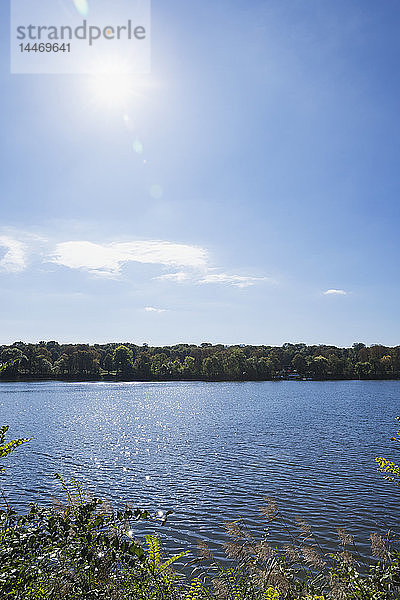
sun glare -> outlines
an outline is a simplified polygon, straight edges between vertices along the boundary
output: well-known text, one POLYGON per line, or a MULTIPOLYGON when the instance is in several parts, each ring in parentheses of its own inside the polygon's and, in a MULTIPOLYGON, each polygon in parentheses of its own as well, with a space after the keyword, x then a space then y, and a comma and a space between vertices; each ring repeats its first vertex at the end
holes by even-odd
POLYGON ((103 109, 117 109, 123 111, 124 115, 128 114, 133 102, 142 102, 147 96, 151 89, 158 86, 148 75, 132 73, 127 63, 122 60, 116 60, 114 56, 114 60, 102 60, 90 65, 87 72, 91 73, 86 82, 86 91, 88 98, 88 103, 92 108, 103 109))
POLYGON ((123 108, 126 106, 133 95, 134 91, 132 76, 126 75, 101 74, 96 76, 91 79, 90 86, 91 91, 95 104, 109 108, 123 108))
POLYGON ((130 72, 129 65, 122 60, 114 57, 111 59, 101 60, 90 66, 90 70, 93 74, 89 79, 89 91, 93 103, 98 107, 126 109, 135 94, 135 89, 138 83, 136 75, 130 72))

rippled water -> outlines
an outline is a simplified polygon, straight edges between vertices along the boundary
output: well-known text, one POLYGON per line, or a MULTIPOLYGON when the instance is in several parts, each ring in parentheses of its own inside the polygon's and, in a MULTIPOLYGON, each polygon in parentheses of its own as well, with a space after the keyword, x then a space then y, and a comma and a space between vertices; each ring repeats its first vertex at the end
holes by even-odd
MULTIPOLYGON (((250 383, 56 383, 0 383, 0 424, 9 424, 12 437, 33 436, 33 440, 7 459, 9 474, 1 479, 2 488, 15 507, 22 508, 30 501, 48 500, 49 495, 61 496, 52 474, 58 472, 68 478, 74 476, 94 492, 117 503, 124 502, 150 509, 171 509, 175 511, 163 533, 172 549, 194 543, 199 537, 214 544, 225 537, 221 523, 244 516, 251 527, 261 528, 259 508, 265 496, 273 496, 290 522, 298 515, 311 522, 317 535, 329 549, 336 547, 335 527, 346 526, 355 535, 363 552, 367 552, 369 532, 390 528, 398 531, 398 490, 377 474, 374 458, 380 454, 396 458, 396 450, 388 439, 396 428, 394 417, 400 414, 400 382, 283 382, 250 383)), ((272 531, 271 537, 280 539, 280 533, 272 531)))

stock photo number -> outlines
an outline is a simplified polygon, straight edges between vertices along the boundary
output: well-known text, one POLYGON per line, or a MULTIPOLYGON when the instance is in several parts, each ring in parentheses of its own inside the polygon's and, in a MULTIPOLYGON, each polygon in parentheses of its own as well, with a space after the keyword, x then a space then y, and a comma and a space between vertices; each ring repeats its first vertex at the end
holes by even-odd
POLYGON ((29 44, 31 43, 25 44, 19 44, 20 52, 38 52, 42 53, 47 52, 64 52, 71 53, 71 43, 56 44, 58 43, 41 43, 29 44))

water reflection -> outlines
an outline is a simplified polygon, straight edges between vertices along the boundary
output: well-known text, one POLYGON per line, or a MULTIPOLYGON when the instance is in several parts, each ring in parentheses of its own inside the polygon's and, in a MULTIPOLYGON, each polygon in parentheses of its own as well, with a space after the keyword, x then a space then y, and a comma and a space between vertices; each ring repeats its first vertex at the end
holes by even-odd
POLYGON ((32 442, 9 458, 9 475, 1 481, 8 498, 19 508, 34 500, 43 501, 61 492, 53 477, 56 471, 66 478, 74 477, 91 491, 118 504, 127 502, 155 512, 170 509, 174 511, 162 532, 174 549, 201 538, 215 547, 215 541, 223 537, 222 523, 245 514, 248 525, 260 528, 259 508, 265 496, 274 496, 291 524, 299 514, 311 523, 320 539, 332 548, 336 542, 336 527, 346 526, 354 533, 361 548, 366 552, 369 532, 384 528, 398 529, 396 490, 379 477, 373 459, 378 455, 396 456, 389 440, 399 409, 400 382, 180 383, 113 384, 19 383, 0 383, 0 423, 10 424, 13 437, 33 437, 32 442))

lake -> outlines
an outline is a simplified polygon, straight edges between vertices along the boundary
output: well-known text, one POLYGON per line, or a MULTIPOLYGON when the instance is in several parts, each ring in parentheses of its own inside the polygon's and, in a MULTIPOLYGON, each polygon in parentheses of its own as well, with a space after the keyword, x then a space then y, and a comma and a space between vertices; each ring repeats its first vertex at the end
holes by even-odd
MULTIPOLYGON (((368 554, 368 533, 392 529, 398 533, 398 503, 400 491, 377 474, 375 457, 380 455, 399 460, 399 451, 389 440, 398 425, 394 419, 400 412, 400 381, 278 382, 210 383, 199 382, 121 383, 66 383, 60 382, 0 383, 0 424, 10 424, 10 437, 34 437, 31 442, 6 459, 8 474, 0 482, 8 500, 15 508, 24 509, 30 501, 48 501, 50 496, 62 497, 62 492, 53 475, 56 471, 67 478, 74 477, 88 489, 118 505, 125 502, 151 510, 174 510, 162 534, 171 550, 194 544, 200 538, 209 542, 213 550, 225 538, 222 523, 244 516, 251 528, 262 529, 259 510, 265 496, 272 496, 293 527, 295 517, 300 516, 312 525, 318 538, 329 551, 336 548, 336 528, 345 526, 355 536, 362 552, 368 554)), ((284 534, 271 529, 271 541, 281 540, 284 534)))

